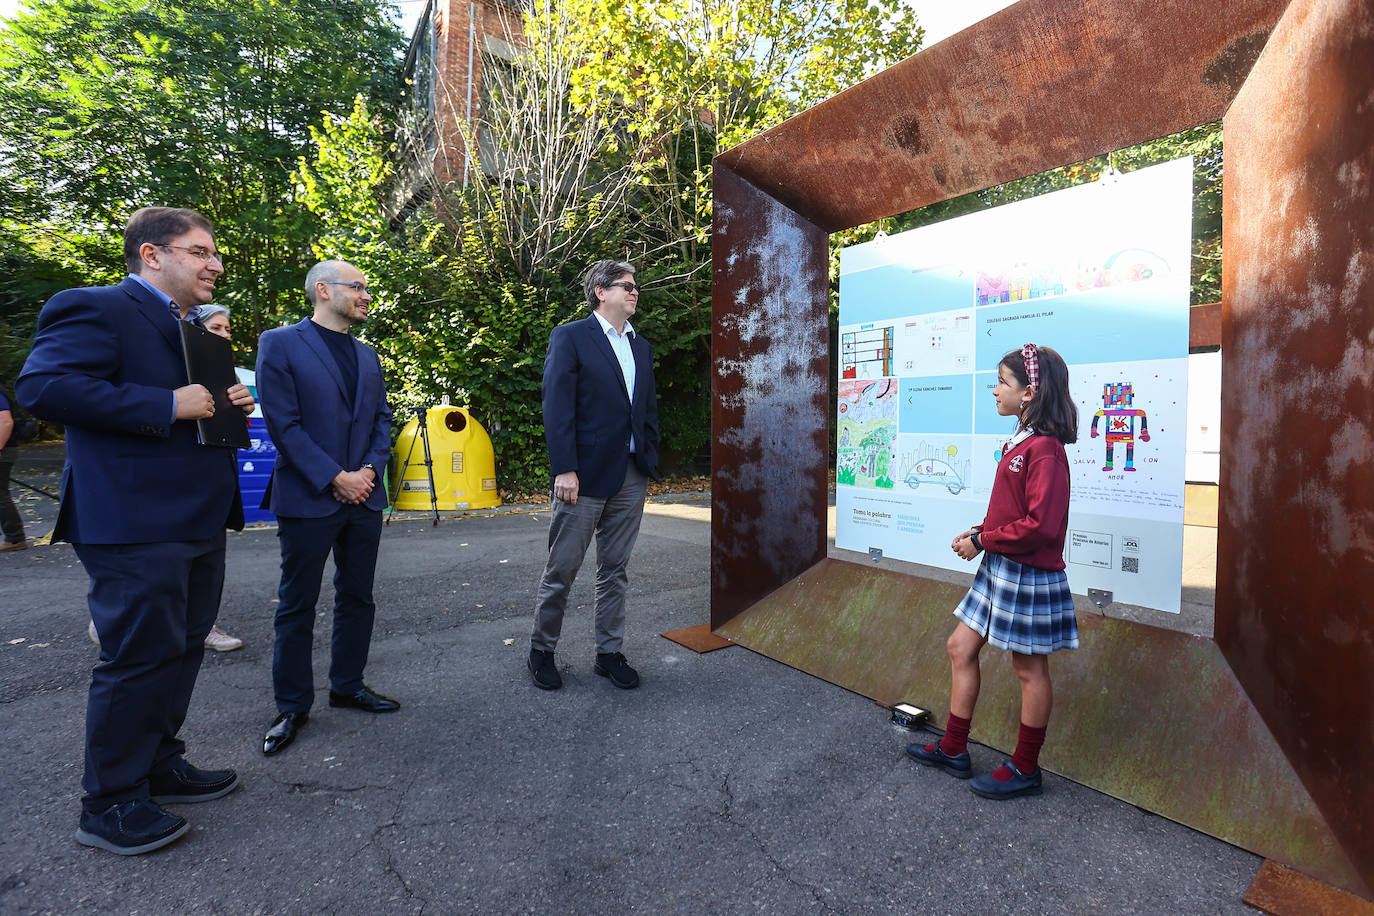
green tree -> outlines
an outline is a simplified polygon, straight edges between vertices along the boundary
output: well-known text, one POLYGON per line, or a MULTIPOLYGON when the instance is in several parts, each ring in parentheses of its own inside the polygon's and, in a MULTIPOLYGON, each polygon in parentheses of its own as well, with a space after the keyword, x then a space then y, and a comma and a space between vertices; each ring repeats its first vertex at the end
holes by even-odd
POLYGON ((331 117, 314 132, 315 153, 299 161, 298 195, 324 228, 314 245, 315 256, 348 259, 368 275, 376 301, 364 335, 380 354, 394 407, 437 405, 444 396, 468 407, 492 435, 500 489, 507 495, 541 491, 549 483, 540 402, 544 353, 551 328, 585 312, 579 285, 580 271, 624 229, 618 221, 601 222, 599 230, 584 234, 582 223, 596 207, 595 197, 566 200, 567 224, 543 238, 558 255, 533 264, 525 262, 535 235, 518 235, 504 219, 534 205, 530 186, 487 184, 475 187, 438 189, 435 205, 418 209, 399 227, 392 227, 382 208, 397 171, 396 151, 382 123, 361 98, 348 117, 331 117))
POLYGON ((56 292, 73 286, 116 282, 125 273, 122 256, 110 251, 104 236, 67 229, 61 232, 55 228, 38 234, 22 234, 0 220, 0 384, 11 387, 29 351, 41 305, 56 292))
POLYGON ((605 235, 608 225, 622 230, 627 202, 636 185, 635 163, 644 157, 644 146, 615 128, 620 110, 611 99, 598 99, 580 108, 570 103, 580 62, 602 53, 600 48, 587 44, 590 36, 552 0, 532 0, 525 12, 500 14, 485 21, 490 30, 494 18, 509 44, 522 51, 513 64, 490 58, 483 63, 481 104, 473 124, 459 123, 469 158, 480 166, 469 170, 466 188, 440 190, 458 194, 453 204, 471 215, 470 225, 492 261, 509 261, 520 279, 540 285, 542 276, 605 235))
POLYGON ((102 238, 100 262, 118 262, 121 226, 135 208, 152 203, 195 207, 216 222, 218 244, 227 254, 227 273, 218 298, 234 308, 240 346, 302 308, 297 292, 315 224, 295 199, 290 178, 297 157, 310 147, 309 127, 325 112, 347 113, 359 91, 384 108, 396 97, 398 53, 403 44, 383 0, 333 0, 328 4, 301 5, 278 0, 210 0, 188 5, 159 0, 32 0, 0 36, 0 176, 9 192, 0 206, 0 219, 15 233, 64 262, 76 263, 91 252, 80 247, 56 254, 75 226, 83 238, 102 238))
POLYGON ((608 120, 620 145, 607 153, 632 163, 640 187, 629 199, 633 233, 626 242, 643 268, 645 320, 637 322, 654 343, 674 355, 659 371, 665 439, 688 455, 706 441, 709 430, 711 162, 716 153, 735 145, 917 51, 923 35, 911 11, 897 0, 634 0, 565 0, 538 13, 570 18, 582 47, 601 49, 578 59, 570 98, 577 109, 608 120))
POLYGON ((664 450, 668 461, 693 455, 709 438, 709 279, 710 161, 716 149, 740 140, 915 49, 920 31, 894 0, 873 5, 807 0, 778 5, 712 6, 707 27, 690 29, 685 4, 623 7, 587 0, 536 0, 512 26, 511 44, 523 50, 511 68, 485 62, 482 104, 475 131, 461 139, 472 162, 466 187, 431 187, 430 202, 397 230, 388 223, 382 203, 394 174, 388 132, 361 106, 348 117, 331 116, 316 134, 317 149, 299 165, 299 194, 324 230, 315 245, 318 256, 341 256, 361 266, 382 292, 366 335, 380 351, 398 402, 433 405, 443 394, 468 404, 494 434, 502 489, 509 491, 540 489, 548 484, 538 400, 545 347, 552 326, 585 314, 579 276, 592 259, 620 256, 637 262, 645 292, 634 324, 654 344, 664 450))
POLYGON ((917 51, 923 34, 910 10, 895 0, 640 0, 627 5, 614 0, 566 0, 556 9, 577 22, 586 46, 605 49, 580 60, 573 81, 573 102, 582 109, 605 108, 605 98, 619 103, 610 113, 624 136, 650 140, 654 153, 639 164, 646 192, 641 198, 642 217, 689 262, 701 262, 692 247, 707 245, 711 211, 710 172, 714 154, 735 145, 917 51))

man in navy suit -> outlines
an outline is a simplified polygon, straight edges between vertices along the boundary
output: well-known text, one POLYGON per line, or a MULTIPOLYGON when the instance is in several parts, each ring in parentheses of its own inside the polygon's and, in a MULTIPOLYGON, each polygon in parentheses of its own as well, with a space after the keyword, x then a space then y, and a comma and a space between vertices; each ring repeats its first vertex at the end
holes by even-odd
POLYGON ((397 711, 400 703, 372 691, 363 681, 375 614, 373 586, 386 494, 377 484, 390 454, 390 414, 378 354, 351 336, 350 329, 366 321, 371 300, 364 274, 344 261, 324 261, 309 269, 304 290, 314 309, 313 316, 289 327, 267 331, 260 337, 256 379, 266 424, 279 453, 263 504, 277 516, 282 554, 272 679, 278 713, 264 738, 263 753, 273 755, 287 747, 307 720, 315 697, 312 666, 313 624, 325 561, 332 551, 336 566, 329 704, 376 713, 397 711))
POLYGON ((622 689, 638 687, 640 678, 624 657, 626 570, 642 519, 647 478, 657 474, 658 417, 651 348, 628 321, 636 312, 639 292, 630 263, 605 260, 593 264, 582 281, 591 316, 561 325, 551 332, 543 379, 543 414, 553 487, 553 510, 549 538, 549 554, 538 591, 528 667, 538 688, 553 690, 563 686, 554 658, 569 591, 594 535, 597 541, 595 626, 597 649, 594 671, 622 689))
MULTIPOLYGON (((187 820, 164 810, 161 804, 207 801, 231 792, 239 782, 233 770, 203 770, 189 764, 177 733, 185 718, 202 657, 205 638, 216 618, 224 579, 225 529, 244 527, 233 448, 198 445, 195 420, 214 415, 214 398, 202 385, 188 384, 178 321, 194 320, 197 306, 209 302, 223 268, 208 220, 194 211, 159 207, 137 210, 124 229, 124 253, 130 276, 117 286, 66 290, 55 295, 41 311, 33 347, 16 385, 17 399, 36 415, 66 425, 66 457, 59 514, 52 541, 69 540, 90 577, 89 608, 100 642, 100 663, 92 672, 86 723, 86 759, 78 842, 122 854, 137 854, 164 846, 187 832, 187 820)), ((228 390, 230 403, 251 413, 254 400, 246 387, 237 384, 228 390)))

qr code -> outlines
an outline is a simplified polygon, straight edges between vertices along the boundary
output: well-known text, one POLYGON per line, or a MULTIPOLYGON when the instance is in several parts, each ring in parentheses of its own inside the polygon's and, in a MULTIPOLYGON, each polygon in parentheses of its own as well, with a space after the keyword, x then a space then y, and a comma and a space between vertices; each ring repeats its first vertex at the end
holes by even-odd
POLYGON ((1129 573, 1139 573, 1139 558, 1123 556, 1121 559, 1121 571, 1129 573))

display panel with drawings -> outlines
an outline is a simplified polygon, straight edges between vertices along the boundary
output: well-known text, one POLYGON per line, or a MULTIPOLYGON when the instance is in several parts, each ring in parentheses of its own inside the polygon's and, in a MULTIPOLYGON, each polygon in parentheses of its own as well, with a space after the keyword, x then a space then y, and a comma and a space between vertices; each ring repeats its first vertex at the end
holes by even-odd
POLYGON ((836 512, 837 546, 945 568, 973 571, 949 549, 952 537, 983 518, 1002 446, 1015 430, 1015 419, 998 415, 991 393, 1001 355, 1029 341, 1056 349, 1069 365, 1071 391, 1079 411, 1079 442, 1067 447, 1073 486, 1065 557, 1071 589, 1082 595, 1090 588, 1113 591, 1115 600, 1177 613, 1180 601, 1187 395, 1192 169, 1188 158, 857 245, 841 251, 836 512))

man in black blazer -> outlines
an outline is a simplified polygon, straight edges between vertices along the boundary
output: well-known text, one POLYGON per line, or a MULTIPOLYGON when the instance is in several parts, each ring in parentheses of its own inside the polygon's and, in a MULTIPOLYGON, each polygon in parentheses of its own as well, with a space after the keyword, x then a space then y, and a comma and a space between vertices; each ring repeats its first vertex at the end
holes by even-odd
POLYGON ((651 348, 628 321, 636 312, 639 292, 631 263, 603 260, 592 265, 583 279, 584 292, 592 315, 554 328, 550 338, 543 379, 543 414, 553 487, 553 510, 549 538, 549 554, 538 591, 528 666, 537 687, 552 690, 563 686, 553 655, 561 630, 568 593, 594 535, 598 541, 595 622, 597 653, 594 671, 622 689, 638 687, 639 677, 622 652, 625 628, 626 569, 640 526, 648 477, 657 477, 658 417, 651 348))
POLYGON ((282 562, 275 623, 273 678, 277 715, 264 737, 263 754, 274 755, 289 745, 307 720, 314 701, 312 658, 313 626, 324 566, 332 552, 336 567, 328 704, 372 713, 395 712, 400 703, 372 691, 363 681, 375 615, 373 587, 386 495, 379 476, 390 456, 390 412, 377 352, 349 334, 352 328, 366 321, 372 300, 364 274, 348 262, 333 260, 317 264, 306 274, 305 291, 314 315, 294 325, 267 331, 260 337, 256 380, 266 424, 279 453, 263 502, 278 518, 282 562))
MULTIPOLYGON (((33 347, 16 384, 16 398, 34 414, 66 425, 66 454, 59 514, 52 541, 69 540, 91 579, 88 607, 100 640, 100 663, 92 672, 86 720, 85 792, 77 839, 84 844, 127 855, 150 851, 174 841, 189 829, 186 820, 159 805, 207 801, 231 792, 239 782, 233 769, 203 770, 188 764, 178 732, 184 720, 203 655, 205 638, 217 616, 224 576, 226 528, 244 527, 233 448, 199 445, 195 420, 214 415, 214 399, 204 386, 188 383, 178 321, 195 320, 198 306, 209 302, 223 268, 208 220, 194 211, 159 207, 137 210, 124 231, 124 253, 130 276, 117 286, 66 290, 55 295, 41 311, 33 347)), ((244 385, 227 389, 231 404, 251 413, 254 398, 244 385)))

